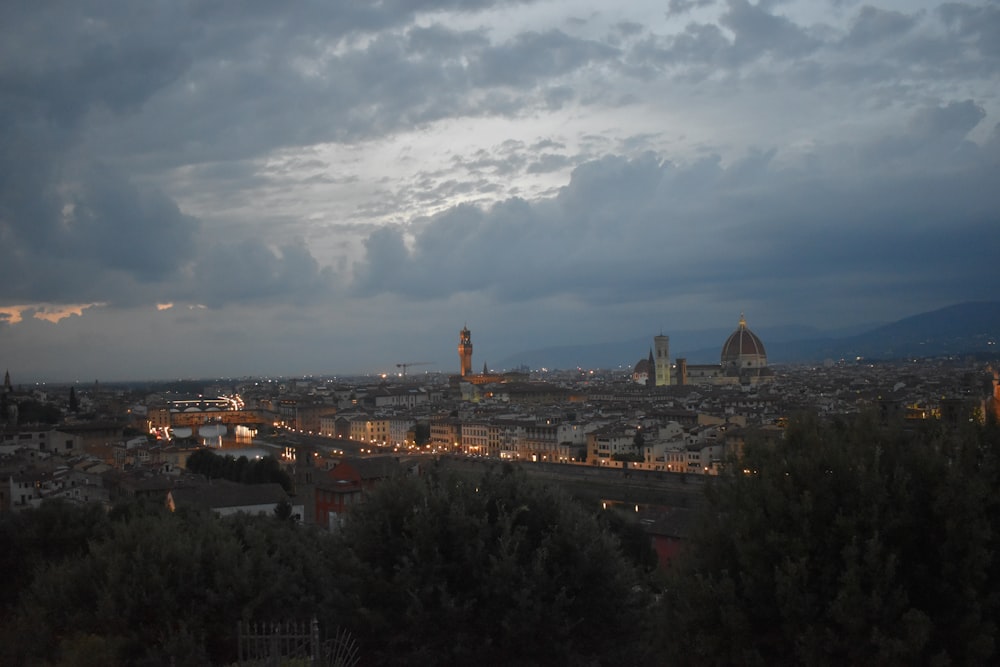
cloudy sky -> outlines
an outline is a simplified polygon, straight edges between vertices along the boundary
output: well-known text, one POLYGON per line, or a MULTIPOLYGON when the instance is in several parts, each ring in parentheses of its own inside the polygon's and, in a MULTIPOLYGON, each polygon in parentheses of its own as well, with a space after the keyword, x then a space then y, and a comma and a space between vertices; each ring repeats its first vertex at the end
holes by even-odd
POLYGON ((399 0, 343 2, 56 0, 0 3, 0 365, 18 382, 394 371, 399 362, 434 362, 423 369, 457 370, 458 331, 467 324, 474 334, 474 368, 525 349, 618 340, 735 324, 744 311, 752 328, 795 324, 824 328, 888 321, 962 301, 997 298, 1000 221, 1000 4, 990 0, 959 2, 816 0, 499 1, 399 0))

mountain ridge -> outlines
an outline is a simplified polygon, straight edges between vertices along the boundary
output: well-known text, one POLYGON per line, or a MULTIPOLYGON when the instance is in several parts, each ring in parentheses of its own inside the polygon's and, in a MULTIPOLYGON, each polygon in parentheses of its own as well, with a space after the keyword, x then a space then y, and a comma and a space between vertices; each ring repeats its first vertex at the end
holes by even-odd
MULTIPOLYGON (((843 335, 830 335, 815 328, 798 325, 752 328, 764 344, 770 363, 803 363, 820 362, 826 359, 859 358, 889 360, 922 357, 971 354, 1000 355, 1000 301, 976 301, 955 304, 909 316, 892 322, 871 325, 870 329, 860 331, 856 328, 842 329, 843 335)), ((533 368, 565 369, 572 368, 630 368, 647 354, 653 343, 653 336, 602 343, 555 346, 522 351, 502 359, 498 368, 513 368, 523 364, 533 368)), ((671 359, 684 357, 691 363, 718 363, 722 346, 733 329, 713 328, 670 334, 671 359)))

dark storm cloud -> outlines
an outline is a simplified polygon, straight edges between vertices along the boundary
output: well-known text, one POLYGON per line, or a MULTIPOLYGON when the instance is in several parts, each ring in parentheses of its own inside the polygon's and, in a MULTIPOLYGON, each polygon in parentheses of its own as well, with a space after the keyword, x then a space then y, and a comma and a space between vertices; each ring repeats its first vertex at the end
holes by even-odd
POLYGON ((674 16, 684 14, 694 8, 698 8, 710 6, 715 3, 715 0, 669 0, 667 15, 674 16))
POLYGON ((0 110, 0 266, 5 278, 0 283, 0 300, 67 300, 110 296, 137 283, 165 279, 177 270, 198 226, 158 192, 137 186, 123 175, 75 155, 85 118, 93 112, 127 113, 137 108, 159 87, 174 79, 185 66, 185 58, 174 50, 162 31, 155 28, 141 36, 116 29, 111 18, 100 11, 89 15, 73 3, 22 13, 27 3, 6 3, 0 13, 0 110), (97 287, 115 284, 110 275, 117 275, 119 288, 110 295, 96 295, 97 287))
POLYGON ((488 37, 483 30, 467 31, 453 30, 439 24, 434 24, 429 26, 415 27, 406 32, 406 49, 409 54, 427 56, 434 58, 447 57, 459 57, 468 52, 488 48, 490 42, 488 37))
POLYGON ((692 65, 730 67, 734 64, 731 42, 719 27, 713 24, 692 24, 687 25, 683 33, 667 38, 652 36, 639 42, 631 49, 627 63, 627 70, 640 77, 649 78, 655 76, 660 68, 681 65, 692 65))
POLYGON ((194 268, 194 290, 184 296, 191 302, 204 304, 210 307, 219 307, 232 303, 307 303, 316 293, 329 289, 332 284, 332 270, 321 268, 316 260, 302 244, 288 244, 274 250, 255 240, 247 240, 237 243, 218 244, 201 254, 194 268))
POLYGON ((784 17, 768 12, 762 4, 752 5, 746 0, 729 0, 729 10, 719 19, 722 24, 732 30, 735 36, 733 44, 735 57, 741 61, 752 59, 768 53, 792 57, 804 55, 818 48, 820 41, 809 34, 807 30, 784 17))
MULTIPOLYGON (((604 44, 571 36, 558 30, 519 34, 504 42, 490 43, 482 29, 458 30, 436 24, 372 33, 361 38, 358 27, 326 30, 327 22, 337 23, 341 18, 288 12, 265 31, 254 16, 234 18, 226 27, 207 23, 189 49, 198 56, 180 81, 162 88, 142 113, 94 131, 94 139, 136 164, 154 166, 251 157, 279 147, 303 146, 319 142, 361 140, 455 116, 519 113, 533 98, 554 109, 574 98, 569 86, 542 86, 547 80, 614 59, 616 50, 604 44), (515 86, 527 90, 540 85, 540 91, 529 95, 502 89, 515 86), (218 30, 222 46, 212 41, 218 30)), ((393 25, 405 25, 405 17, 396 17, 393 25)))
MULTIPOLYGON (((902 87, 912 96, 923 95, 918 74, 943 79, 975 67, 995 79, 997 7, 948 4, 929 16, 861 7, 847 31, 825 31, 791 21, 775 5, 734 0, 721 5, 719 23, 691 23, 678 34, 659 34, 627 20, 615 24, 615 45, 544 27, 494 41, 488 28, 461 29, 434 22, 446 12, 519 4, 449 1, 358 3, 179 3, 112 2, 3 3, 0 11, 0 300, 76 298, 128 303, 200 296, 209 304, 272 298, 290 289, 312 294, 327 288, 331 278, 306 247, 293 241, 276 251, 248 227, 262 220, 233 221, 233 243, 206 239, 205 225, 184 212, 158 187, 167 169, 186 195, 206 187, 214 206, 238 208, 247 191, 284 185, 278 179, 298 172, 301 182, 348 183, 353 177, 324 173, 322 161, 291 160, 277 168, 248 164, 274 150, 290 151, 317 143, 373 139, 451 118, 520 117, 582 105, 614 106, 605 86, 585 86, 619 71, 659 84, 678 78, 740 77, 742 68, 762 62, 798 80, 814 86, 875 80, 902 87), (920 30, 933 19, 945 30, 920 30), (418 13, 432 22, 413 25, 418 13)), ((459 207, 404 229, 413 236, 412 252, 400 227, 368 237, 369 262, 360 268, 359 287, 365 294, 385 289, 439 296, 438 275, 512 296, 530 294, 533 277, 503 266, 497 276, 483 275, 481 259, 509 246, 523 259, 554 267, 544 285, 553 292, 600 284, 614 270, 637 291, 652 271, 651 247, 677 245, 682 264, 712 245, 704 230, 725 231, 725 220, 756 207, 782 209, 783 173, 771 163, 775 152, 764 150, 725 167, 713 160, 674 166, 657 158, 611 158, 580 165, 558 197, 536 203, 513 199, 489 208, 459 207), (725 207, 740 198, 745 209, 725 207)), ((454 160, 455 173, 422 174, 378 202, 359 203, 358 212, 407 217, 406 205, 498 192, 516 175, 550 173, 604 152, 620 141, 596 132, 571 151, 521 143, 454 160)), ((875 163, 904 162, 936 168, 943 160, 973 162, 977 148, 964 137, 983 118, 980 107, 964 101, 918 114, 908 133, 853 147, 875 163)), ((671 1, 668 10, 702 20, 707 1, 671 1)), ((633 156, 655 135, 635 134, 616 145, 633 156)), ((656 102, 623 91, 618 103, 656 102)))
POLYGON ((962 39, 966 41, 977 50, 979 55, 994 61, 1000 57, 1000 41, 997 37, 1000 32, 1000 7, 995 2, 980 6, 963 3, 953 2, 942 4, 939 11, 946 24, 953 28, 962 39))
POLYGON ((862 155, 892 168, 896 171, 921 173, 930 165, 940 168, 965 167, 968 160, 973 159, 980 153, 980 149, 966 139, 967 134, 976 127, 985 116, 985 111, 971 100, 953 102, 943 106, 926 108, 917 112, 908 124, 907 131, 877 139, 863 149, 862 155))
POLYGON ((5 3, 0 10, 0 57, 0 88, 8 105, 13 103, 62 127, 75 125, 83 115, 95 106, 103 106, 118 112, 136 109, 154 92, 177 77, 190 63, 190 57, 177 45, 176 18, 168 2, 156 7, 146 3, 105 3, 97 7, 75 2, 27 3, 5 3))
POLYGON ((882 42, 888 38, 902 36, 909 32, 917 24, 918 16, 908 15, 901 12, 885 10, 865 5, 858 13, 849 32, 843 42, 849 47, 865 47, 882 42))
POLYGON ((197 222, 181 213, 174 202, 158 192, 128 186, 126 181, 103 170, 91 169, 79 186, 79 195, 70 198, 72 210, 65 215, 65 238, 59 239, 63 254, 80 255, 93 258, 99 266, 127 273, 144 282, 167 279, 178 270, 183 258, 191 253, 191 246, 197 227, 197 222))
POLYGON ((484 52, 474 68, 478 82, 488 85, 531 85, 540 79, 563 75, 593 62, 608 61, 617 56, 617 50, 601 43, 572 37, 560 31, 554 30, 544 33, 522 33, 508 43, 484 52))
MULTIPOLYGON (((727 8, 719 18, 719 23, 689 23, 681 33, 666 36, 652 35, 637 42, 631 49, 626 60, 628 69, 638 76, 651 76, 653 71, 643 69, 676 66, 699 66, 716 68, 737 69, 769 56, 778 60, 795 60, 811 54, 823 46, 823 39, 812 34, 810 30, 779 14, 770 12, 764 3, 754 5, 744 0, 729 0, 727 8)), ((700 76, 711 74, 712 70, 705 70, 700 76)))
POLYGON ((645 29, 643 25, 639 23, 627 21, 623 21, 616 24, 614 27, 617 33, 623 36, 629 37, 641 34, 645 29))
MULTIPOLYGON (((210 274, 208 259, 200 257, 199 224, 154 186, 137 183, 126 171, 125 156, 158 145, 181 161, 193 155, 208 156, 207 145, 273 146, 309 137, 310 123, 291 122, 286 134, 254 131, 273 128, 287 109, 287 100, 300 100, 309 87, 287 85, 290 61, 277 57, 283 49, 308 56, 316 54, 315 38, 330 38, 402 24, 420 8, 453 7, 449 2, 348 7, 314 2, 301 12, 287 12, 269 2, 186 6, 176 3, 56 3, 5 3, 0 9, 0 213, 0 299, 8 301, 93 299, 134 304, 145 290, 150 299, 191 291, 185 283, 185 268, 195 261, 199 274, 210 274), (241 122, 240 114, 268 118, 267 128, 241 122)), ((264 261, 268 270, 247 283, 260 288, 264 298, 288 287, 304 289, 322 284, 314 257, 292 245, 279 255, 255 248, 214 249, 224 259, 243 253, 264 261)), ((244 298, 217 274, 200 291, 215 304, 228 295, 244 298)), ((360 77, 373 74, 370 68, 359 67, 360 77)), ((319 136, 334 136, 337 132, 322 128, 319 136)), ((406 112, 397 109, 391 112, 406 120, 406 112)), ((385 66, 400 62, 394 53, 385 66)), ((227 168, 217 164, 216 179, 227 168)), ((377 39, 371 53, 380 54, 377 39)), ((474 39, 472 32, 457 39, 474 39)))
POLYGON ((590 304, 644 300, 668 293, 705 291, 746 299, 769 294, 847 293, 873 281, 886 298, 915 298, 914 289, 959 300, 988 292, 995 262, 990 256, 1000 244, 1000 193, 993 185, 999 143, 995 140, 980 148, 964 139, 983 116, 977 105, 967 101, 921 110, 892 142, 828 146, 802 165, 780 166, 776 151, 751 151, 745 158, 724 167, 716 158, 680 167, 648 155, 634 159, 608 157, 576 167, 570 182, 554 199, 531 202, 512 199, 487 209, 464 205, 407 228, 385 228, 367 239, 367 259, 359 268, 356 289, 366 295, 388 292, 416 298, 443 298, 465 291, 484 291, 503 301, 569 295, 590 304), (932 151, 925 148, 930 139, 937 142, 932 151), (403 238, 412 233, 412 248, 403 238))

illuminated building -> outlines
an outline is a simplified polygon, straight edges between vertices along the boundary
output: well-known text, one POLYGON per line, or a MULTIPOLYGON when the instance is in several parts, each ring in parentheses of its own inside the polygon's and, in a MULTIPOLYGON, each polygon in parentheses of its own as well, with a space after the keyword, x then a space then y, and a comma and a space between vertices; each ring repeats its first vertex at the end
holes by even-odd
POLYGON ((654 337, 655 363, 655 385, 660 386, 671 385, 671 378, 669 348, 669 336, 661 334, 654 337))
MULTIPOLYGON (((655 385, 660 386, 672 384, 715 385, 752 385, 769 381, 774 373, 768 368, 766 350, 760 338, 747 327, 745 317, 741 313, 737 329, 727 338, 722 347, 719 364, 689 364, 685 358, 677 358, 677 373, 671 378, 669 358, 669 337, 661 335, 654 337, 655 363, 655 385)), ((638 364, 634 377, 638 382, 640 374, 638 364)))
POLYGON ((759 338, 747 327, 745 318, 741 312, 738 328, 729 337, 723 346, 721 356, 722 371, 724 376, 741 378, 750 377, 759 377, 762 373, 767 371, 767 358, 765 348, 759 338))
POLYGON ((466 325, 460 332, 460 342, 458 346, 460 365, 460 375, 450 377, 452 387, 457 387, 461 381, 473 385, 482 385, 527 380, 527 374, 523 372, 493 373, 489 372, 488 367, 484 363, 483 372, 478 374, 472 374, 472 356, 473 346, 471 340, 471 333, 466 325))
POLYGON ((471 342, 471 332, 465 325, 460 333, 460 342, 458 346, 458 351, 460 362, 460 374, 463 378, 471 374, 472 370, 472 358, 473 346, 471 342))

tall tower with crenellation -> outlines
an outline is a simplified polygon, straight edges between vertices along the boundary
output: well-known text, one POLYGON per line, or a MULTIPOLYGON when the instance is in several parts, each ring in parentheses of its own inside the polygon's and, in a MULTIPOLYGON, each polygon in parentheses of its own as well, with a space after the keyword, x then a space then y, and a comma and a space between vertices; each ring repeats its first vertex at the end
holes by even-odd
POLYGON ((669 353, 669 336, 661 334, 654 337, 655 363, 655 385, 660 386, 671 385, 671 369, 669 353))
POLYGON ((460 342, 458 346, 458 352, 460 360, 460 376, 465 377, 472 374, 472 360, 473 346, 471 342, 471 332, 465 325, 460 333, 460 342))

